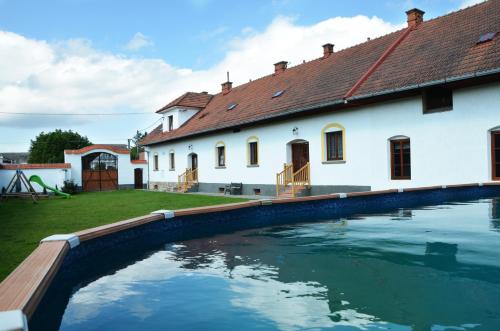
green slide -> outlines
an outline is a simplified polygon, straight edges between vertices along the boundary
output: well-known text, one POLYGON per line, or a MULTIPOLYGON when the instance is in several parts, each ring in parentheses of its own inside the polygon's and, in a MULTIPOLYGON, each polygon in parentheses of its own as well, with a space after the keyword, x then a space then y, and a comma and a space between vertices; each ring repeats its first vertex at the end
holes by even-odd
POLYGON ((48 190, 53 191, 56 195, 63 196, 67 198, 70 198, 71 195, 60 191, 56 189, 46 185, 38 175, 31 175, 28 181, 36 183, 42 187, 48 190))

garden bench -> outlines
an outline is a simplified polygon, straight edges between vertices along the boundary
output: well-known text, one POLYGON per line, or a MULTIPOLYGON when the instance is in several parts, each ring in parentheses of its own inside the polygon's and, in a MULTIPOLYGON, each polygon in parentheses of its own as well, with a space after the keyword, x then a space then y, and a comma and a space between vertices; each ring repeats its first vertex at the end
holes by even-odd
POLYGON ((241 183, 231 183, 226 185, 224 191, 224 195, 229 192, 230 195, 241 195, 242 193, 242 188, 243 184, 241 183))

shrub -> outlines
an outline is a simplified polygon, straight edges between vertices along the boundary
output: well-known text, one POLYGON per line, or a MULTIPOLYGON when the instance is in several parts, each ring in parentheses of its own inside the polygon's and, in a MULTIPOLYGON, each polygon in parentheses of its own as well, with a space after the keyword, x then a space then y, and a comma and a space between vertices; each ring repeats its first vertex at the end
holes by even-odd
POLYGON ((64 180, 64 185, 62 188, 62 192, 67 193, 73 195, 78 193, 78 187, 73 181, 69 180, 65 181, 64 180))

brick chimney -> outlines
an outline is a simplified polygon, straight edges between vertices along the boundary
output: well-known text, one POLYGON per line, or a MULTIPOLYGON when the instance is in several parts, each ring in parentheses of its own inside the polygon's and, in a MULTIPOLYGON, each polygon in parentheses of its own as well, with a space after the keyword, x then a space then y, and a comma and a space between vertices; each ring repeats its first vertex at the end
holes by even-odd
POLYGON ((277 74, 286 70, 287 66, 287 61, 281 61, 274 64, 275 70, 275 74, 277 74))
POLYGON ((334 45, 330 43, 329 43, 322 45, 323 49, 323 58, 326 58, 330 56, 334 51, 334 45))
POLYGON ((419 9, 415 8, 414 8, 407 11, 406 10, 408 27, 411 28, 416 28, 419 24, 423 22, 423 17, 425 12, 419 9))
POLYGON ((223 95, 227 94, 231 91, 232 87, 232 82, 228 81, 225 82, 221 84, 222 88, 222 91, 223 95))

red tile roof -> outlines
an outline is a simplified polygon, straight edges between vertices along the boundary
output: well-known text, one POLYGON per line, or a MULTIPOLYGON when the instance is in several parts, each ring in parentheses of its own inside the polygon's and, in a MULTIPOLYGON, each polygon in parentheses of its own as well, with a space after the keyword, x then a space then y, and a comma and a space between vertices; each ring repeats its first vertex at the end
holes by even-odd
POLYGON ((22 169, 20 170, 35 169, 66 169, 71 168, 71 164, 69 163, 52 163, 50 164, 0 164, 0 169, 11 170, 22 169))
MULTIPOLYGON (((482 44, 475 44, 483 33, 500 31, 500 0, 491 0, 463 10, 421 23, 417 28, 408 32, 407 28, 334 53, 325 58, 320 58, 253 81, 233 88, 229 94, 220 93, 213 96, 205 107, 180 128, 169 132, 163 132, 160 125, 141 141, 145 145, 152 144, 265 120, 274 117, 299 112, 303 113, 329 105, 342 105, 345 97, 352 99, 405 87, 417 87, 422 84, 456 76, 471 75, 478 72, 500 68, 500 41, 498 35, 493 41, 482 44), (271 98, 277 90, 286 90, 280 97, 271 98), (233 102, 239 105, 232 110, 227 110, 227 106, 233 102)), ((170 104, 179 103, 186 94, 170 104)))
POLYGON ((83 154, 93 150, 102 149, 109 150, 115 153, 120 154, 129 154, 130 152, 126 147, 126 145, 116 144, 94 144, 96 145, 92 145, 75 150, 65 150, 64 153, 67 154, 83 154))
POLYGON ((404 42, 404 46, 396 48, 393 53, 371 76, 356 93, 360 96, 384 90, 393 89, 435 81, 451 77, 457 77, 500 67, 500 42, 498 35, 493 41, 482 44, 476 44, 480 37, 484 33, 500 31, 500 0, 491 0, 486 2, 448 15, 427 21, 420 25, 416 31, 408 36, 404 42))
POLYGON ((180 106, 187 107, 203 109, 209 102, 214 95, 209 94, 205 92, 200 93, 192 92, 187 92, 171 102, 157 111, 157 113, 161 112, 169 108, 176 106, 180 106))
POLYGON ((147 164, 147 161, 145 160, 131 160, 131 163, 134 164, 147 164))

